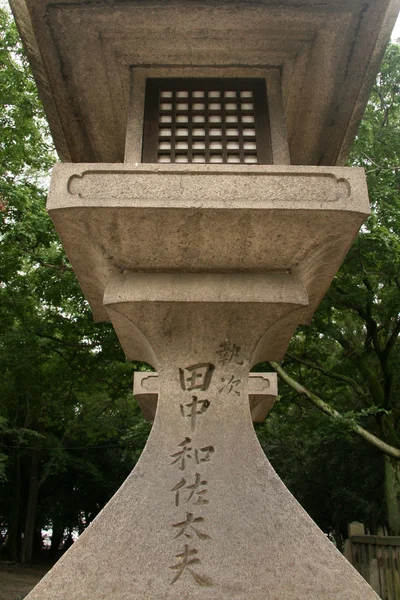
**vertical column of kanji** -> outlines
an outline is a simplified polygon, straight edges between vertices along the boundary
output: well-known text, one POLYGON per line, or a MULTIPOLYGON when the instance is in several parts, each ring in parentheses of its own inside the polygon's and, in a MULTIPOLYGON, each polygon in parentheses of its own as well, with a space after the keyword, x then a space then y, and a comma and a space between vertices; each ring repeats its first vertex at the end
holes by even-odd
POLYGON ((170 466, 177 469, 177 482, 170 490, 173 494, 178 520, 170 525, 174 531, 173 540, 181 541, 181 546, 176 555, 177 562, 169 568, 175 572, 170 584, 176 583, 186 571, 190 575, 199 586, 209 586, 213 583, 201 570, 201 546, 213 538, 207 533, 207 519, 204 511, 199 512, 199 507, 203 508, 210 503, 207 475, 207 465, 212 459, 215 449, 214 445, 210 444, 199 447, 196 438, 196 427, 198 420, 203 418, 211 405, 208 392, 215 366, 210 363, 198 363, 179 369, 179 376, 182 393, 182 401, 179 406, 180 416, 187 422, 187 435, 178 445, 177 450, 170 455, 170 466))
MULTIPOLYGON (((180 580, 188 580, 199 586, 211 586, 217 583, 207 573, 210 546, 213 542, 215 522, 214 509, 223 490, 218 490, 218 480, 221 488, 223 482, 215 475, 215 470, 220 471, 221 456, 228 451, 223 445, 227 437, 224 433, 224 416, 235 410, 235 403, 241 407, 243 394, 243 374, 246 370, 240 347, 226 339, 212 351, 214 362, 201 362, 178 367, 175 376, 179 375, 180 393, 179 401, 174 405, 175 419, 179 415, 182 437, 168 456, 168 468, 175 471, 176 475, 173 485, 169 488, 170 502, 175 506, 176 520, 170 523, 171 533, 171 542, 175 542, 175 552, 170 567, 172 574, 170 584, 174 585, 180 580)), ((172 553, 174 547, 171 543, 172 553)))

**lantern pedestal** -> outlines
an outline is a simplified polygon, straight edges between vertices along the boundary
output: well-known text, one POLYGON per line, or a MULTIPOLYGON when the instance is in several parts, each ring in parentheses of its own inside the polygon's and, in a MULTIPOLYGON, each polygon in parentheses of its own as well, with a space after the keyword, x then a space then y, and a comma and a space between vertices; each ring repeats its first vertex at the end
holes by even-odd
POLYGON ((289 600, 373 600, 378 597, 313 522, 285 487, 265 457, 253 430, 248 399, 249 370, 259 352, 268 353, 269 331, 284 330, 288 339, 309 301, 304 286, 291 275, 134 274, 126 272, 111 279, 105 293, 104 304, 127 353, 134 347, 155 358, 159 376, 159 402, 154 425, 146 447, 137 465, 125 483, 86 531, 29 596, 29 600, 96 600, 100 598, 118 600, 158 600, 181 598, 216 600, 263 600, 267 597, 289 600))
POLYGON ((97 320, 111 320, 127 357, 148 362, 158 371, 159 389, 157 413, 148 443, 134 471, 98 517, 32 593, 28 600, 163 600, 167 598, 263 600, 267 597, 291 600, 371 600, 377 597, 289 493, 265 457, 253 430, 248 397, 249 368, 263 360, 280 360, 298 324, 308 321, 369 208, 361 170, 307 167, 200 167, 188 169, 180 166, 58 165, 54 173, 47 205, 97 320))

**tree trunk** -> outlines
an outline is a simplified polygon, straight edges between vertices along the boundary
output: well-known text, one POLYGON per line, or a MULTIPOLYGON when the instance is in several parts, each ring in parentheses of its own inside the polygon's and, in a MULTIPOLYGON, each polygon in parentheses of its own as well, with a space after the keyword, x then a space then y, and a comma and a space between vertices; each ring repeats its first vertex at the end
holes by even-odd
POLYGON ((39 467, 40 451, 36 449, 32 450, 30 475, 28 500, 26 508, 24 531, 24 536, 22 546, 21 559, 22 563, 27 563, 31 562, 32 556, 34 529, 38 496, 39 488, 38 473, 39 467))
POLYGON ((57 555, 60 544, 63 538, 65 527, 61 522, 55 519, 53 520, 52 531, 51 544, 50 551, 50 555, 53 559, 57 555))
POLYGON ((14 451, 14 481, 11 505, 11 514, 9 532, 9 555, 11 561, 17 562, 19 558, 19 539, 20 541, 19 530, 20 504, 21 500, 21 475, 20 452, 19 446, 14 451))
POLYGON ((337 549, 342 553, 343 553, 343 542, 341 532, 341 516, 337 515, 335 519, 335 524, 334 535, 337 549))
POLYGON ((377 516, 375 512, 374 512, 370 514, 369 519, 369 531, 370 535, 378 535, 378 529, 377 516))
POLYGON ((400 463, 392 458, 385 456, 385 495, 387 511, 389 529, 390 535, 400 535, 400 463))
POLYGON ((43 545, 42 532, 41 534, 42 529, 39 525, 34 528, 33 539, 32 552, 32 556, 34 560, 43 558, 43 545))

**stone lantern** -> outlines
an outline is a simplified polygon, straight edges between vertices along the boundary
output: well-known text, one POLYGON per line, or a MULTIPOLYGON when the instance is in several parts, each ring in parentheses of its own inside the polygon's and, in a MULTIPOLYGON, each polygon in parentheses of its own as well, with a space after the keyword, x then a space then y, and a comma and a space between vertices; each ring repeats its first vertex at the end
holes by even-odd
POLYGON ((287 490, 263 454, 253 430, 249 401, 249 370, 260 361, 280 361, 298 324, 308 324, 369 210, 363 169, 343 167, 399 8, 399 0, 88 0, 12 0, 12 6, 35 76, 60 159, 53 172, 47 207, 97 322, 111 320, 128 359, 145 361, 157 371, 157 410, 150 438, 135 469, 98 517, 28 597, 35 600, 369 600, 379 598, 313 522, 287 490))

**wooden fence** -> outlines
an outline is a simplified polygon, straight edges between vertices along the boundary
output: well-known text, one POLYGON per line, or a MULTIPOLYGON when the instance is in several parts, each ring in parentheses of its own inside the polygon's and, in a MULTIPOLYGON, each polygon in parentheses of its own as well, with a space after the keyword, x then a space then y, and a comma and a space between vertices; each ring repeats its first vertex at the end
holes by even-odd
POLYGON ((350 540, 346 540, 347 544, 345 551, 346 557, 351 561, 353 565, 383 600, 400 600, 400 537, 360 535, 361 536, 352 536, 350 540))

